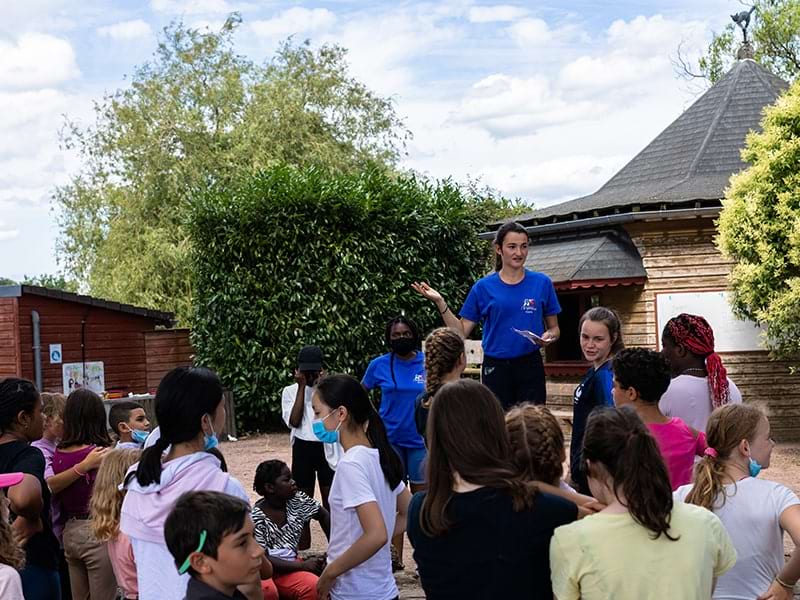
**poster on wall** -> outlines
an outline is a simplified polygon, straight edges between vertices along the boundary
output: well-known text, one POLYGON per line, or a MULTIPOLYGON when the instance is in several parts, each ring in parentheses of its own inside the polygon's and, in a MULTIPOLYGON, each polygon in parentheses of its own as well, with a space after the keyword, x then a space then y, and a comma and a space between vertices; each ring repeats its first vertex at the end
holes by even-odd
POLYGON ((764 349, 761 337, 764 329, 752 321, 742 320, 735 317, 729 304, 729 293, 723 290, 715 291, 671 293, 656 293, 657 329, 657 343, 660 350, 661 343, 661 332, 669 319, 682 313, 687 313, 703 316, 710 324, 714 332, 716 352, 760 351, 764 349))
POLYGON ((80 363, 63 363, 62 368, 63 394, 67 395, 76 389, 85 387, 99 394, 105 391, 104 370, 104 364, 101 360, 92 362, 80 363), (87 371, 83 372, 84 363, 87 371))

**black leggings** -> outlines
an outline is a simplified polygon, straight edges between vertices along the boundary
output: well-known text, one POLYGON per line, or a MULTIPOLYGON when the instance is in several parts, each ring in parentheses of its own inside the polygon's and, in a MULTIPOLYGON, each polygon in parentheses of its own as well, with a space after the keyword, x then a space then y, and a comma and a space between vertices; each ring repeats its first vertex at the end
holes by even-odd
POLYGON ((506 411, 515 405, 526 402, 531 402, 535 404, 546 404, 546 387, 543 363, 539 350, 530 354, 510 359, 501 359, 485 356, 482 365, 482 381, 497 397, 506 411))

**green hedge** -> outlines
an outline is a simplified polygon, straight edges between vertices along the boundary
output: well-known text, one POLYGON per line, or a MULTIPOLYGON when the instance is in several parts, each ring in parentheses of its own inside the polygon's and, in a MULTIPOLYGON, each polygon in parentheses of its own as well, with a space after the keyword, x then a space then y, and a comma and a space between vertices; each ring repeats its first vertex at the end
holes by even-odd
POLYGON ((334 175, 320 169, 297 170, 282 165, 254 177, 203 194, 195 200, 190 219, 194 268, 192 337, 198 363, 213 367, 236 396, 238 420, 245 429, 260 429, 274 422, 280 411, 280 389, 292 382, 291 374, 299 348, 308 343, 322 346, 329 370, 361 376, 370 358, 386 351, 383 340, 384 322, 401 311, 417 321, 423 334, 442 323, 434 307, 408 287, 413 280, 424 279, 439 288, 454 308, 459 306, 473 281, 488 269, 491 249, 476 237, 503 202, 480 199, 449 182, 432 183, 409 175, 390 174, 377 168, 353 176, 334 175))

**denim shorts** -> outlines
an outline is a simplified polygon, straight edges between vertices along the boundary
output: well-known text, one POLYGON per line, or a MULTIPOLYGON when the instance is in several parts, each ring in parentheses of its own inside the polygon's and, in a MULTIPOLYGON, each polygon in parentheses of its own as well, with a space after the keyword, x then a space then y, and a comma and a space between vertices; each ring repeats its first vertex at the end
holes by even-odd
POLYGON ((425 448, 408 448, 393 445, 392 446, 399 456, 403 464, 404 472, 404 478, 409 482, 413 484, 425 484, 425 463, 427 456, 427 452, 425 448))

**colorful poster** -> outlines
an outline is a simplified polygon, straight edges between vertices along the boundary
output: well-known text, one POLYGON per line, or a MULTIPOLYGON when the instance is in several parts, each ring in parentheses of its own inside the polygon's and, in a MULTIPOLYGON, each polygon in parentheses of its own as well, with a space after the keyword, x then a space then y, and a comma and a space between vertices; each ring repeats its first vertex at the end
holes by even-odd
POLYGON ((67 395, 73 391, 82 387, 86 387, 95 392, 101 394, 105 391, 104 370, 104 363, 101 361, 85 362, 86 372, 84 373, 83 369, 84 363, 66 363, 62 365, 63 394, 67 395))

